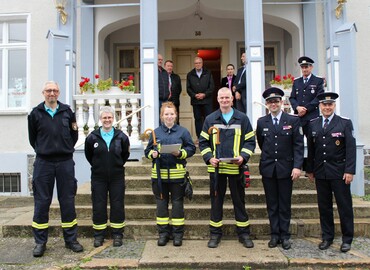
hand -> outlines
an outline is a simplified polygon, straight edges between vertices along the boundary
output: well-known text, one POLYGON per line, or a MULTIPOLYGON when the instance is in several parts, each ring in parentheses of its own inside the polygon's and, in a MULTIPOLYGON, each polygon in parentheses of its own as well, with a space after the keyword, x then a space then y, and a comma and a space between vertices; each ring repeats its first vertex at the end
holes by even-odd
POLYGON ((351 183, 353 180, 353 174, 345 173, 344 172, 343 179, 347 185, 351 183))
POLYGON ((236 160, 232 161, 233 163, 238 165, 238 166, 242 165, 243 161, 244 160, 242 156, 235 157, 239 160, 236 160))
POLYGON ((314 174, 312 173, 307 173, 307 175, 310 181, 313 182, 315 179, 314 174))
POLYGON ((232 89, 232 90, 235 94, 236 90, 236 86, 233 86, 232 89))
POLYGON ((235 92, 235 99, 240 100, 241 98, 241 94, 239 92, 235 92))
POLYGON ((297 106, 297 108, 296 108, 298 112, 298 116, 300 116, 300 117, 305 115, 307 113, 307 109, 305 107, 301 106, 297 106))
POLYGON ((153 151, 152 156, 154 159, 158 157, 158 151, 153 151))
POLYGON ((181 156, 181 151, 179 150, 177 151, 175 151, 170 154, 175 155, 173 156, 177 157, 181 156))
POLYGON ((211 165, 212 166, 216 168, 217 166, 218 168, 219 160, 220 159, 212 158, 209 160, 209 162, 211 165))
POLYGON ((292 181, 294 181, 298 180, 301 174, 301 170, 297 168, 293 168, 291 175, 292 179, 292 181))

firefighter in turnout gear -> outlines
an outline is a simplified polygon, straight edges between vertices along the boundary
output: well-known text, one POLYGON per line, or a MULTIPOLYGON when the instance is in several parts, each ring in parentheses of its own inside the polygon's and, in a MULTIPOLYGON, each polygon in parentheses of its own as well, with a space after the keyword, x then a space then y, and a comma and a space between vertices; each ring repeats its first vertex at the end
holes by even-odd
POLYGON ((190 134, 188 130, 176 124, 177 113, 175 105, 171 102, 166 102, 162 104, 160 118, 161 116, 162 124, 152 132, 147 146, 145 150, 145 156, 153 161, 152 172, 151 176, 152 182, 152 189, 156 199, 157 211, 156 210, 157 222, 157 227, 159 235, 158 246, 165 246, 169 240, 172 232, 174 246, 181 246, 183 238, 185 221, 184 214, 184 206, 186 163, 186 159, 194 155, 196 149, 190 134), (179 144, 179 149, 170 153, 161 153, 162 146, 167 145, 175 145, 179 144), (170 196, 172 205, 172 217, 170 219, 168 206, 170 196))
POLYGON ((220 88, 217 99, 221 108, 206 117, 199 141, 200 150, 204 160, 207 165, 210 176, 211 214, 210 225, 210 239, 208 243, 208 248, 216 248, 221 240, 222 234, 223 204, 228 180, 233 203, 236 223, 236 230, 240 241, 245 247, 250 248, 254 246, 253 242, 250 238, 250 232, 249 221, 245 206, 245 183, 241 173, 241 166, 247 163, 250 157, 253 153, 256 145, 254 132, 248 118, 244 113, 232 108, 233 98, 230 88, 220 88))
POLYGON ((75 176, 73 156, 74 146, 78 139, 78 130, 75 115, 72 111, 69 106, 58 101, 60 90, 58 84, 52 81, 48 81, 44 85, 42 92, 44 96, 45 100, 32 110, 28 117, 28 122, 29 140, 36 153, 32 183, 35 207, 32 225, 36 245, 33 251, 33 257, 42 257, 45 251, 48 239, 49 215, 49 210, 53 195, 54 185, 56 181, 59 205, 60 205, 63 233, 66 248, 70 249, 75 252, 80 252, 84 250, 77 240, 77 223, 75 207, 75 198, 77 187, 77 181, 75 176))

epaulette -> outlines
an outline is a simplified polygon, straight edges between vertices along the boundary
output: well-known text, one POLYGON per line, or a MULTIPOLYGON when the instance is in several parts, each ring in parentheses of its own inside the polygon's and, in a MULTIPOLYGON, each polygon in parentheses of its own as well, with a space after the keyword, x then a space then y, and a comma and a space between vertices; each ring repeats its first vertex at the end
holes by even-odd
POLYGON ((314 75, 318 78, 319 78, 323 79, 324 77, 316 75, 314 75))
POLYGON ((301 77, 303 76, 294 78, 294 81, 298 79, 303 78, 301 77))
POLYGON ((350 120, 350 118, 341 116, 338 116, 341 118, 345 120, 350 120))

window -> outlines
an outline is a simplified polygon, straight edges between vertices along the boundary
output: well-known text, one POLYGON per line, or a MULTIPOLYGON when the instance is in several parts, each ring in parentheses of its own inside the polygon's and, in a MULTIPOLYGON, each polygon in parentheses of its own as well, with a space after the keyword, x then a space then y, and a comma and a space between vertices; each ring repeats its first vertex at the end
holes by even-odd
POLYGON ((5 15, 0 17, 0 110, 12 110, 27 109, 27 95, 29 91, 28 86, 28 72, 27 68, 28 64, 28 26, 28 17, 25 15, 5 15))
POLYGON ((21 174, 19 173, 3 173, 1 174, 0 175, 0 193, 17 193, 21 192, 21 174))
POLYGON ((118 80, 126 80, 130 75, 134 76, 134 84, 137 90, 136 91, 140 90, 140 47, 136 46, 118 46, 117 49, 117 54, 118 58, 117 65, 117 76, 118 80))

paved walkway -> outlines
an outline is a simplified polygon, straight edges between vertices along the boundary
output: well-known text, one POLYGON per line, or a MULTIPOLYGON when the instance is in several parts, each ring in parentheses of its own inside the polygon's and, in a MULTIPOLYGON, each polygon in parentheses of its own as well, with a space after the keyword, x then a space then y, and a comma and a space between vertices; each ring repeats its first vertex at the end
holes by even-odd
MULTIPOLYGON (((223 239, 217 249, 207 249, 207 240, 185 240, 182 247, 174 247, 170 241, 166 247, 157 247, 155 239, 145 240, 124 239, 123 247, 113 247, 111 240, 107 240, 102 247, 94 248, 92 239, 80 237, 79 241, 85 246, 85 251, 77 254, 64 248, 64 241, 60 238, 50 238, 45 255, 41 258, 34 258, 31 253, 35 243, 32 238, 3 238, 0 233, 0 270, 7 269, 35 270, 48 269, 52 270, 61 269, 144 269, 254 269, 339 269, 370 269, 370 238, 356 237, 353 243, 351 252, 343 253, 339 251, 341 240, 337 238, 333 244, 327 251, 320 251, 317 246, 320 239, 314 238, 293 239, 292 249, 285 251, 281 247, 271 249, 267 247, 267 240, 254 240, 255 248, 246 250, 236 239, 223 239)), ((20 198, 9 200, 0 197, 0 227, 7 223, 26 216, 31 224, 33 207, 31 198, 25 199, 20 198)))

